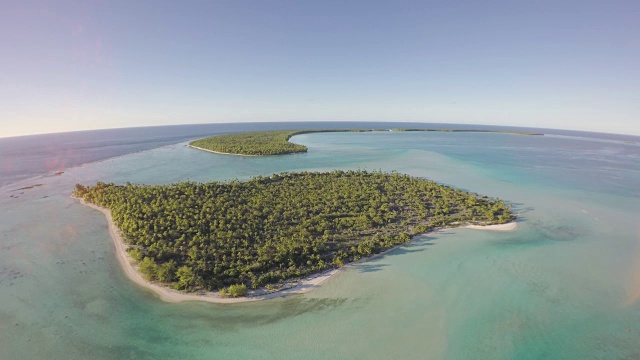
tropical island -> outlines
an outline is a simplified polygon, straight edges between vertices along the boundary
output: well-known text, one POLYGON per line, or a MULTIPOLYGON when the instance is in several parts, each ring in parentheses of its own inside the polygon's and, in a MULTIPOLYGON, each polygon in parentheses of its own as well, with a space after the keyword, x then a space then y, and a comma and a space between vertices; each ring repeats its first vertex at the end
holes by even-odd
POLYGON ((281 290, 286 281, 332 270, 409 242, 413 236, 441 228, 468 225, 506 224, 514 220, 515 216, 504 201, 460 190, 424 179, 397 173, 354 171, 284 173, 242 181, 200 183, 186 182, 168 185, 107 184, 100 182, 92 186, 77 184, 73 196, 92 206, 104 211, 119 231, 129 256, 136 263, 137 271, 149 282, 187 292, 218 291, 221 296, 245 296, 249 289, 261 289, 262 293, 281 290))
POLYGON ((517 135, 544 135, 540 133, 513 131, 491 130, 434 129, 427 129, 413 128, 409 129, 399 128, 394 129, 330 129, 308 130, 281 130, 249 132, 219 135, 196 140, 189 143, 189 146, 197 149, 221 154, 255 156, 278 155, 307 152, 307 146, 296 144, 289 142, 290 138, 296 135, 312 133, 335 132, 389 132, 394 131, 403 132, 414 132, 418 131, 429 132, 464 132, 497 133, 517 135))

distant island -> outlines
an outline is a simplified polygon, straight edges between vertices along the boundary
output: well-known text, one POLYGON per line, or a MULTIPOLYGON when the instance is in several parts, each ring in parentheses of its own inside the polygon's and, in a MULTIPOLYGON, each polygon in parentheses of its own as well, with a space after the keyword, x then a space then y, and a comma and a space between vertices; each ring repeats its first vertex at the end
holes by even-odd
POLYGON ((409 242, 413 236, 444 227, 511 223, 516 218, 504 201, 460 190, 424 179, 397 173, 354 171, 317 172, 284 173, 242 181, 200 183, 186 182, 169 185, 104 184, 100 182, 91 187, 77 184, 72 196, 104 212, 118 229, 123 243, 116 243, 125 259, 124 249, 146 281, 162 286, 189 292, 218 291, 219 296, 233 297, 267 293, 282 290, 288 280, 325 272, 409 242))
POLYGON ((441 129, 399 128, 393 129, 329 129, 307 130, 282 130, 251 132, 228 134, 209 137, 190 142, 189 146, 201 150, 222 154, 253 156, 257 156, 278 155, 307 152, 307 146, 296 144, 289 142, 290 138, 296 135, 312 133, 333 132, 388 132, 392 131, 403 132, 414 132, 418 131, 431 132, 468 132, 491 133, 500 133, 518 135, 544 135, 540 133, 511 131, 491 130, 475 130, 441 129))

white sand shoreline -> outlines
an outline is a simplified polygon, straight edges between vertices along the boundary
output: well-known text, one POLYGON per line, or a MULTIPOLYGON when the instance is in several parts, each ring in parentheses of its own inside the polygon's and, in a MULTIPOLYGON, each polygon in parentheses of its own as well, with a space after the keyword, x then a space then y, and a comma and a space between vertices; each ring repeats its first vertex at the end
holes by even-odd
POLYGON ((228 155, 241 156, 254 157, 263 156, 265 155, 251 155, 243 154, 227 153, 215 151, 199 147, 189 144, 187 146, 192 148, 208 152, 224 155, 228 155))
MULTIPOLYGON (((162 300, 166 302, 176 303, 190 301, 198 301, 216 303, 241 303, 282 297, 309 292, 348 267, 380 257, 389 252, 403 245, 396 246, 377 254, 348 264, 338 269, 333 269, 306 277, 300 280, 286 283, 280 291, 268 292, 263 289, 249 291, 249 296, 234 298, 221 297, 217 292, 208 292, 186 293, 166 287, 155 282, 148 281, 138 272, 134 261, 129 256, 126 250, 127 246, 113 220, 110 210, 87 202, 83 199, 72 197, 77 200, 83 205, 102 212, 106 217, 110 234, 116 250, 116 256, 126 276, 132 281, 140 286, 152 291, 162 300)), ((464 228, 498 231, 513 231, 517 226, 516 221, 512 223, 486 226, 468 225, 464 228)))
POLYGON ((464 228, 480 230, 498 231, 503 232, 507 232, 514 231, 517 227, 517 222, 514 221, 509 223, 504 224, 488 225, 468 225, 464 226, 464 228))

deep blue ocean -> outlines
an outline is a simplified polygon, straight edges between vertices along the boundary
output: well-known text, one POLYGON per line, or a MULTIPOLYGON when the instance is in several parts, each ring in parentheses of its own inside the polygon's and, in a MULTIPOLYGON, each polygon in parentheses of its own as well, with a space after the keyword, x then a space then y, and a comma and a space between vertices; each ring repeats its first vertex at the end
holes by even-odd
POLYGON ((50 359, 468 359, 640 359, 640 137, 565 131, 458 125, 401 123, 339 123, 321 122, 192 125, 91 131, 0 139, 0 360, 50 359), (117 259, 104 215, 69 197, 76 183, 91 185, 97 182, 167 184, 182 181, 223 181, 287 171, 325 171, 336 169, 398 171, 507 201, 518 215, 517 228, 509 233, 457 228, 416 236, 412 242, 380 257, 349 267, 310 292, 287 297, 242 304, 168 303, 127 279, 117 259), (268 129, 347 128, 394 128, 398 127, 522 130, 544 132, 544 136, 485 133, 416 132, 322 133, 296 135, 290 141, 308 146, 309 152, 284 156, 246 157, 208 153, 186 146, 190 140, 215 134, 268 129))

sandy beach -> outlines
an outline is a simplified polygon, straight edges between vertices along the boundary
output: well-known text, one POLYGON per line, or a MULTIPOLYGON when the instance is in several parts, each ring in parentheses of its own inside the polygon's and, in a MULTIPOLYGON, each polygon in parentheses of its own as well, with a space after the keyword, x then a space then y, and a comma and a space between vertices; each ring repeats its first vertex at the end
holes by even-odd
POLYGON ((255 157, 260 156, 264 156, 262 155, 251 155, 241 154, 227 153, 215 151, 199 147, 188 144, 187 146, 191 147, 192 148, 208 152, 224 155, 244 156, 255 157))
POLYGON ((480 230, 484 230, 495 231, 505 232, 514 231, 517 227, 517 223, 516 221, 504 224, 488 225, 483 226, 481 225, 470 225, 464 226, 464 228, 480 230))
MULTIPOLYGON (((127 246, 122 237, 120 231, 114 223, 110 210, 87 202, 82 199, 73 197, 82 204, 103 213, 107 219, 110 236, 113 241, 116 251, 116 256, 124 272, 129 279, 139 285, 155 293, 161 300, 174 303, 190 301, 199 301, 217 303, 237 303, 255 301, 305 293, 317 287, 335 275, 341 272, 347 267, 380 257, 402 245, 391 248, 374 256, 350 263, 338 269, 333 269, 306 277, 300 280, 285 283, 280 290, 270 292, 264 289, 249 290, 248 296, 235 298, 222 297, 216 292, 209 292, 203 291, 191 293, 186 293, 169 288, 158 283, 146 280, 138 271, 134 260, 130 258, 126 250, 127 246)), ((468 225, 464 228, 497 231, 513 231, 517 226, 516 221, 512 223, 486 226, 468 225)))

